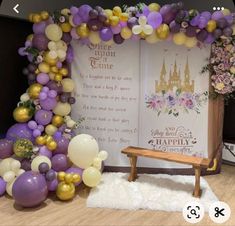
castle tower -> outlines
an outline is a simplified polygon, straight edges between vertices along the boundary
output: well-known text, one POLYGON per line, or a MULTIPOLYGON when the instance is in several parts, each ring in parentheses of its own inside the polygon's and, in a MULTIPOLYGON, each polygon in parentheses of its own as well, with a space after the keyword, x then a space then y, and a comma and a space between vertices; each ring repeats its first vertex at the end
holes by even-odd
POLYGON ((179 89, 181 89, 181 85, 180 70, 179 70, 178 74, 177 71, 177 65, 175 60, 174 69, 172 75, 169 76, 168 87, 169 85, 169 90, 173 91, 174 88, 179 89))
POLYGON ((186 92, 190 92, 193 93, 194 91, 194 80, 190 81, 190 72, 188 60, 188 56, 187 59, 184 72, 184 85, 183 83, 182 91, 186 92))
POLYGON ((155 82, 155 90, 156 94, 158 92, 166 91, 168 90, 168 86, 166 80, 166 75, 167 73, 165 64, 165 60, 164 58, 160 74, 160 82, 156 81, 155 82))

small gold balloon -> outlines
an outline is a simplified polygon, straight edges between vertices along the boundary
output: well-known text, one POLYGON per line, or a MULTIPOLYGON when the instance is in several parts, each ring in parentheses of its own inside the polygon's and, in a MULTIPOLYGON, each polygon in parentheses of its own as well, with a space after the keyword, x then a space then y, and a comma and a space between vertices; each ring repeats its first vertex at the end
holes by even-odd
POLYGON ((46 143, 46 139, 42 136, 40 136, 36 138, 36 144, 40 145, 44 145, 46 143))
POLYGON ((26 139, 19 139, 14 143, 13 150, 14 152, 17 157, 24 158, 31 158, 31 157, 33 154, 33 148, 34 148, 33 144, 30 140, 26 139))
POLYGON ((61 82, 63 80, 63 76, 61 74, 57 74, 54 76, 54 80, 57 82, 61 82))
POLYGON ((47 148, 51 151, 55 150, 57 146, 57 143, 54 141, 52 141, 47 144, 47 148))
POLYGON ((73 174, 72 178, 73 176, 73 183, 77 183, 80 182, 81 178, 79 174, 73 174))
POLYGON ((59 172, 57 175, 57 179, 62 182, 63 181, 64 181, 66 174, 65 172, 59 172))
POLYGON ((217 24, 216 26, 216 21, 214 20, 209 20, 207 24, 206 29, 208 32, 213 32, 216 28, 217 24))
POLYGON ((14 119, 18 122, 23 123, 29 121, 32 117, 32 115, 30 115, 30 110, 28 108, 21 106, 19 107, 18 107, 14 110, 13 115, 14 119))
POLYGON ((33 18, 34 14, 32 13, 30 13, 28 17, 29 21, 32 22, 33 22, 33 18))
POLYGON ((117 16, 111 16, 109 19, 109 21, 112 26, 116 26, 119 22, 119 17, 117 16))
POLYGON ((73 182, 73 175, 71 174, 66 174, 65 177, 65 182, 68 183, 68 184, 73 182))
POLYGON ((113 11, 110 9, 106 9, 104 10, 106 15, 108 18, 112 16, 113 16, 113 11))
POLYGON ((122 10, 119 6, 115 6, 113 9, 113 13, 114 15, 119 17, 121 15, 122 11, 122 10))
POLYGON ((58 115, 54 115, 52 119, 52 124, 57 127, 63 126, 61 125, 65 122, 64 121, 63 117, 58 115))
POLYGON ((42 11, 40 14, 40 15, 43 20, 47 20, 49 17, 49 13, 46 11, 42 11))
POLYGON ((45 51, 44 58, 43 56, 44 61, 50 65, 51 66, 55 66, 58 60, 57 58, 53 59, 51 58, 48 51, 46 53, 45 51))
POLYGON ((37 99, 42 89, 42 85, 38 83, 35 83, 31 85, 28 90, 28 95, 29 93, 30 98, 35 99, 37 99))
POLYGON ((50 68, 50 71, 54 73, 58 73, 59 71, 57 67, 55 66, 54 66, 50 68))
POLYGON ((72 27, 67 21, 66 23, 62 23, 60 26, 63 32, 67 33, 71 31, 72 27))
POLYGON ((75 195, 75 185, 72 183, 67 184, 67 183, 64 182, 60 182, 57 187, 56 192, 56 194, 59 199, 64 201, 72 199, 75 195))
POLYGON ((44 137, 46 141, 46 143, 52 142, 50 141, 53 141, 53 137, 49 135, 47 135, 44 137))
POLYGON ((164 40, 168 38, 169 34, 169 26, 166 24, 162 24, 157 28, 156 33, 158 38, 162 40, 164 40))
POLYGON ((121 21, 126 22, 127 22, 129 18, 129 14, 127 13, 121 13, 120 18, 121 21))
POLYGON ((86 23, 82 23, 81 25, 77 27, 77 31, 76 29, 78 35, 82 38, 85 38, 89 36, 89 29, 86 23))
POLYGON ((32 19, 33 23, 37 23, 41 22, 42 19, 40 15, 38 14, 34 14, 32 17, 32 19))
POLYGON ((67 76, 68 74, 68 69, 66 68, 61 68, 59 71, 59 73, 63 75, 63 76, 67 76))
POLYGON ((143 39, 145 39, 147 36, 143 31, 140 33, 140 37, 143 39))
POLYGON ((156 11, 156 12, 160 10, 160 5, 156 3, 151 3, 151 5, 150 3, 148 7, 150 11, 156 11))
POLYGON ((43 62, 39 64, 38 67, 39 71, 43 73, 49 73, 50 71, 50 67, 48 63, 44 62, 43 62))

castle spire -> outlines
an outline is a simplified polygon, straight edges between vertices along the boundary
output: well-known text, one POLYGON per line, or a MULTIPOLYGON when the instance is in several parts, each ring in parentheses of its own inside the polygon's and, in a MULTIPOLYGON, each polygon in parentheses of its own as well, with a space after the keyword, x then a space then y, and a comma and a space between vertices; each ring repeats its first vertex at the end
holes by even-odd
POLYGON ((161 77, 160 75, 161 79, 165 79, 166 72, 165 59, 163 61, 161 72, 161 77))
POLYGON ((185 80, 188 81, 190 80, 190 70, 189 69, 188 56, 187 59, 184 72, 185 76, 185 80))

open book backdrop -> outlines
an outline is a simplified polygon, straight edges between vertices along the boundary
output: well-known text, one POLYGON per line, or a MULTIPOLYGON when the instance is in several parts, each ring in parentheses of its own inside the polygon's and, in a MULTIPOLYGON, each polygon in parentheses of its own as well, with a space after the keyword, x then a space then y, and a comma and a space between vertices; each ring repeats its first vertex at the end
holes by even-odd
MULTIPOLYGON (((108 46, 103 44, 86 46, 74 42, 73 47, 75 51, 75 59, 72 65, 72 76, 76 84, 76 95, 78 102, 73 106, 72 117, 77 120, 84 116, 85 120, 79 129, 79 132, 91 134, 97 139, 101 147, 109 152, 109 158, 106 163, 107 166, 129 166, 128 159, 120 153, 121 149, 127 146, 137 146, 168 151, 203 157, 212 157, 215 150, 208 143, 210 132, 208 91, 210 82, 209 75, 201 75, 200 72, 210 54, 210 47, 188 49, 169 42, 161 42, 155 45, 137 41, 138 42, 125 42, 125 44, 108 46)), ((138 165, 142 167, 159 168, 189 168, 179 164, 140 158, 138 165)))

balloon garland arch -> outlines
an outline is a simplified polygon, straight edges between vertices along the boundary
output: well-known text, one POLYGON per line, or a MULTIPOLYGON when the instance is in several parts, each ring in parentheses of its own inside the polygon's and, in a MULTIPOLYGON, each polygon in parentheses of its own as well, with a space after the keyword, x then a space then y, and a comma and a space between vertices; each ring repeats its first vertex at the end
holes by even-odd
MULTIPOLYGON (((72 96, 75 86, 71 78, 69 65, 73 62, 73 50, 70 44, 73 39, 85 45, 89 44, 96 45, 102 42, 108 45, 114 44, 121 44, 126 40, 137 41, 141 39, 149 43, 156 43, 162 41, 172 41, 177 45, 181 45, 190 48, 216 43, 213 57, 217 59, 203 69, 215 71, 212 79, 215 92, 222 94, 227 94, 222 92, 227 86, 222 80, 218 80, 219 72, 214 68, 224 61, 217 47, 224 49, 233 57, 234 51, 233 43, 235 31, 234 14, 227 9, 211 13, 206 11, 201 13, 194 9, 185 10, 181 2, 161 6, 155 2, 149 5, 141 4, 135 6, 122 8, 117 6, 112 9, 104 9, 97 5, 94 9, 88 5, 63 9, 51 15, 46 11, 30 14, 29 18, 33 25, 33 34, 28 36, 24 47, 19 49, 19 55, 28 57, 29 65, 22 72, 28 77, 29 88, 20 98, 20 102, 14 111, 13 116, 17 123, 9 129, 5 139, 0 140, 0 191, 1 196, 6 191, 22 206, 31 207, 39 204, 45 200, 49 191, 56 191, 57 197, 62 200, 68 200, 74 197, 76 187, 83 181, 86 185, 93 187, 97 185, 101 177, 101 162, 107 158, 107 154, 104 150, 100 152, 95 139, 87 135, 80 135, 75 140, 73 129, 79 124, 69 117, 71 106, 77 100, 72 96), (24 193, 28 180, 35 182, 33 187, 28 187, 28 193, 24 193), (79 151, 79 145, 84 149, 79 151), (231 49, 226 49, 229 44, 231 49)), ((231 60, 229 66, 231 78, 235 71, 235 60, 231 60)), ((226 82, 232 87, 227 93, 234 91, 235 81, 226 82)))

